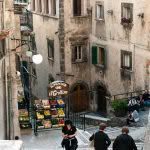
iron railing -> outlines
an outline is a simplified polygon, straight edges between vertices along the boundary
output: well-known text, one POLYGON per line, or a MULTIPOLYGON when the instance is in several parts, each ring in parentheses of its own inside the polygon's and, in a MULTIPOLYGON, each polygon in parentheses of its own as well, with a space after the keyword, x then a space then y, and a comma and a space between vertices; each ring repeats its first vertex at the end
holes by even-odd
POLYGON ((126 93, 119 94, 113 95, 112 96, 111 100, 112 98, 112 100, 121 99, 128 99, 129 97, 133 98, 131 97, 136 97, 140 95, 140 94, 144 94, 146 92, 144 91, 149 91, 147 90, 141 90, 137 91, 134 91, 126 93))
POLYGON ((27 12, 22 13, 24 14, 20 16, 20 22, 21 26, 26 26, 30 28, 32 31, 33 29, 33 16, 32 12, 31 12, 27 10, 25 11, 27 12))
MULTIPOLYGON (((67 119, 71 120, 76 127, 85 131, 85 130, 91 126, 96 126, 97 124, 97 120, 92 120, 91 118, 91 120, 87 118, 86 117, 87 114, 92 113, 91 111, 85 112, 72 112, 70 109, 70 99, 68 99, 68 103, 66 107, 65 108, 65 113, 66 115, 65 119, 67 119)), ((138 94, 145 94, 143 93, 147 90, 139 90, 141 91, 136 91, 125 93, 114 95, 110 98, 112 98, 112 100, 120 99, 120 96, 123 100, 123 98, 126 99, 130 97, 135 97, 140 95, 138 94)))

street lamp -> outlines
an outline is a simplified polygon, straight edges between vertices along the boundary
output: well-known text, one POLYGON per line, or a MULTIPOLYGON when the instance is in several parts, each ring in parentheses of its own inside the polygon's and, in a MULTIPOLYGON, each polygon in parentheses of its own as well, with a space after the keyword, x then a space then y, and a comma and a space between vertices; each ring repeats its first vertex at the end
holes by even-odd
POLYGON ((40 54, 36 54, 38 55, 33 55, 32 58, 33 63, 38 64, 42 63, 43 59, 42 55, 40 54))
POLYGON ((33 63, 38 64, 42 63, 43 59, 42 55, 40 54, 33 55, 32 50, 31 52, 30 50, 26 52, 26 56, 29 57, 29 107, 30 117, 32 125, 33 125, 32 119, 34 119, 30 116, 32 116, 32 112, 33 108, 32 105, 33 107, 32 100, 32 82, 31 84, 32 80, 32 63, 33 60, 33 63), (31 57, 32 59, 32 60, 31 62, 31 57))

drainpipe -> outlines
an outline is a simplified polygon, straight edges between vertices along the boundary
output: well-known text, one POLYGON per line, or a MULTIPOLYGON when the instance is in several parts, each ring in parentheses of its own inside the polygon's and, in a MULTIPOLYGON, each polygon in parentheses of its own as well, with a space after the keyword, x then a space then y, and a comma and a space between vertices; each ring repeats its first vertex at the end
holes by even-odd
POLYGON ((93 9, 89 10, 89 15, 91 15, 90 20, 90 21, 89 25, 90 23, 89 28, 89 36, 90 34, 89 39, 89 67, 90 81, 90 92, 89 96, 90 94, 90 100, 91 98, 91 94, 93 94, 92 88, 92 84, 91 79, 92 81, 91 76, 92 78, 91 70, 92 66, 91 61, 92 63, 91 59, 91 55, 92 57, 91 52, 91 41, 92 27, 92 10, 93 9))
POLYGON ((133 56, 133 60, 134 64, 133 69, 133 79, 134 77, 133 82, 133 92, 135 90, 136 86, 136 75, 135 77, 136 72, 135 59, 135 45, 134 43, 133 56))

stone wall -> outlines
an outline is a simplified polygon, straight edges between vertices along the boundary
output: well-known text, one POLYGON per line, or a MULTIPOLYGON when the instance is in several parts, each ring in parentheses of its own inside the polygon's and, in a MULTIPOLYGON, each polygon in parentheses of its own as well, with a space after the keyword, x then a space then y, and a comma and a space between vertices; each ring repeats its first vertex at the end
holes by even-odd
POLYGON ((37 65, 34 65, 34 67, 36 71, 37 79, 33 79, 33 85, 32 87, 33 95, 39 98, 43 99, 48 98, 48 93, 47 89, 49 82, 49 74, 54 80, 58 80, 60 77, 56 75, 59 74, 60 74, 60 64, 59 59, 60 61, 59 51, 59 47, 58 28, 58 18, 54 17, 47 16, 38 14, 37 13, 33 13, 33 31, 35 35, 35 40, 37 49, 37 53, 39 53, 43 56, 43 60, 41 64, 37 65), (54 60, 52 60, 48 58, 48 54, 47 39, 55 41, 54 42, 54 60))
POLYGON ((60 51, 60 72, 61 80, 65 80, 65 46, 64 42, 65 44, 64 38, 65 40, 64 25, 64 21, 65 23, 64 18, 64 0, 61 0, 59 3, 59 12, 60 10, 59 17, 59 37, 60 51))
POLYGON ((100 21, 95 19, 95 5, 97 1, 91 1, 92 11, 92 25, 93 23, 91 38, 91 46, 95 45, 105 47, 107 55, 106 61, 106 69, 104 72, 102 69, 92 65, 91 70, 93 74, 91 81, 94 82, 97 80, 102 80, 105 84, 112 95, 120 93, 123 93, 136 90, 141 90, 146 88, 149 83, 147 75, 146 70, 146 63, 150 56, 148 44, 149 39, 148 34, 148 24, 149 20, 148 16, 148 12, 149 4, 146 5, 146 1, 135 1, 129 1, 127 0, 123 2, 129 3, 133 3, 133 25, 131 29, 128 29, 121 25, 121 5, 122 1, 121 0, 114 4, 113 1, 104 1, 104 20, 100 21), (124 50, 132 52, 132 65, 131 80, 126 79, 122 78, 121 71, 121 50, 124 50), (137 16, 142 13, 144 11, 144 18, 137 16), (106 35, 99 35, 96 33, 102 33, 102 31, 106 35), (108 13, 109 10, 109 13, 112 9, 112 14, 108 13))

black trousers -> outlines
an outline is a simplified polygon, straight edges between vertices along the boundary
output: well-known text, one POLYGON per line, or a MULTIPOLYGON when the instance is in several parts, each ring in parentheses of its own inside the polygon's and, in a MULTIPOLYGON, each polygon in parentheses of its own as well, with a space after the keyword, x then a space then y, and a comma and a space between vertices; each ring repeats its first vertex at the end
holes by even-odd
POLYGON ((64 145, 65 149, 66 150, 76 150, 78 146, 78 143, 76 138, 72 138, 74 139, 65 139, 64 145))
POLYGON ((127 120, 127 125, 130 125, 130 122, 136 122, 133 120, 131 120, 127 118, 126 122, 127 120))

